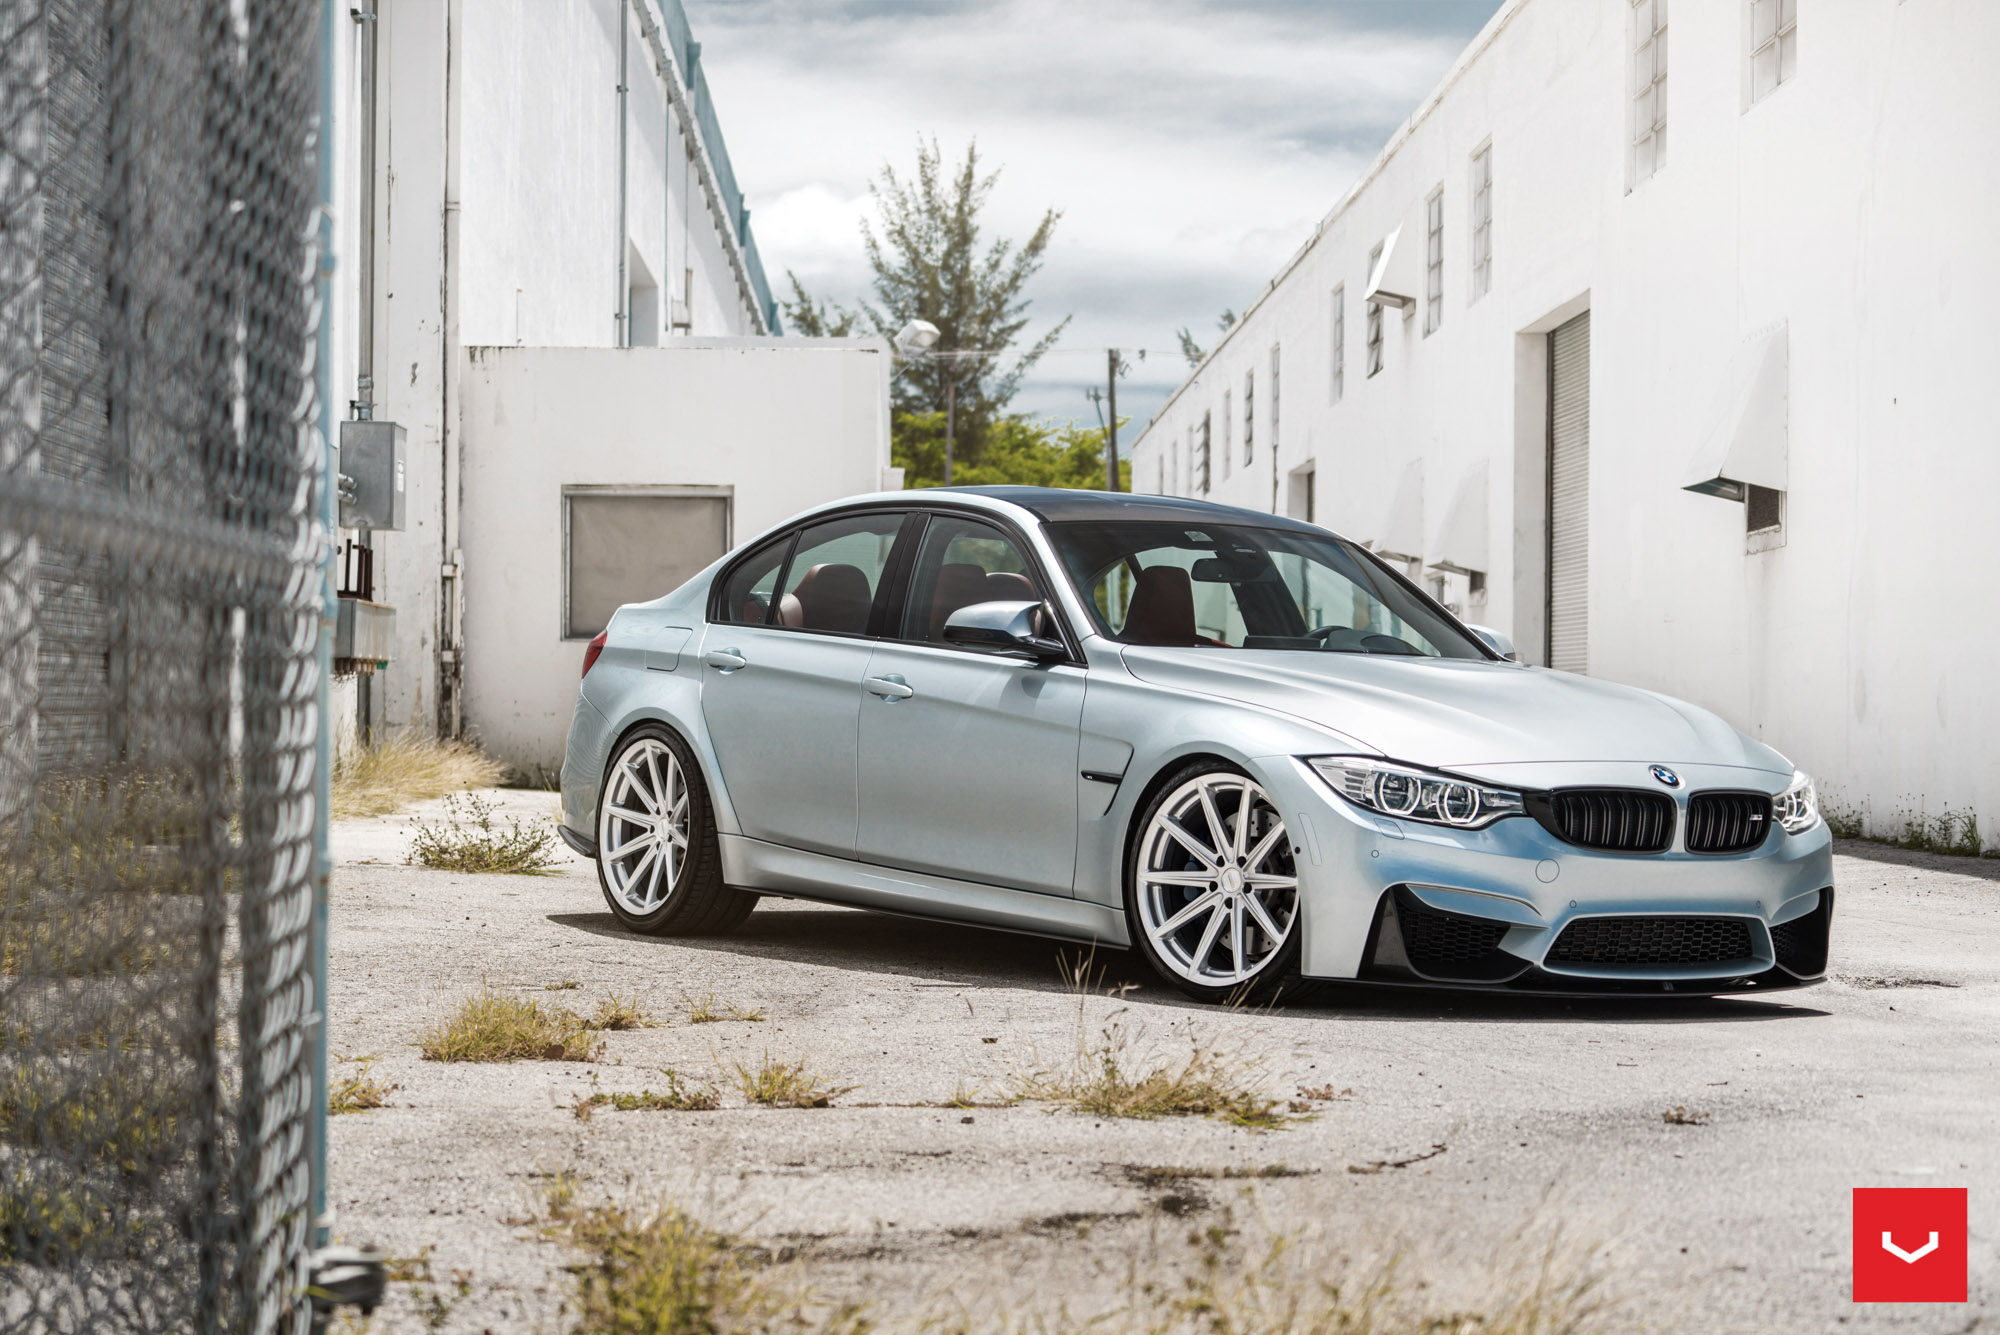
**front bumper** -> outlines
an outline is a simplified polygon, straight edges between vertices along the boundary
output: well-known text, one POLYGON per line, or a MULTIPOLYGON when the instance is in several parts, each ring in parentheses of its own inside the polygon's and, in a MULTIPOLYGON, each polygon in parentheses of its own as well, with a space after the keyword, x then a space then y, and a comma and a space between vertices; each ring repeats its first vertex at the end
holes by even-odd
MULTIPOLYGON (((1303 761, 1274 757, 1265 778, 1298 827, 1305 912, 1303 971, 1308 977, 1538 992, 1678 995, 1763 991, 1809 985, 1824 978, 1833 902, 1830 836, 1823 824, 1796 836, 1774 831, 1753 851, 1724 855, 1690 854, 1676 843, 1661 854, 1606 854, 1568 844, 1530 817, 1508 817, 1483 830, 1465 831, 1375 816, 1336 797, 1303 761)), ((1682 765, 1681 828, 1685 828, 1685 795, 1706 789, 1745 787, 1743 770, 1682 765)))

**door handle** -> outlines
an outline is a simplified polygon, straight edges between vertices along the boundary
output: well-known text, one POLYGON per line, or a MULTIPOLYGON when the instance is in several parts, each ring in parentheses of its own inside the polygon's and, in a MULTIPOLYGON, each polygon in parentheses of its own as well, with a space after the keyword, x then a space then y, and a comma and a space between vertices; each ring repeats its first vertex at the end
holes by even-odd
POLYGON ((707 651, 702 658, 706 665, 726 674, 746 667, 747 661, 740 650, 732 647, 707 651))
POLYGON ((891 702, 912 697, 915 693, 900 674, 888 674, 883 676, 872 676, 864 679, 864 687, 870 693, 891 702))

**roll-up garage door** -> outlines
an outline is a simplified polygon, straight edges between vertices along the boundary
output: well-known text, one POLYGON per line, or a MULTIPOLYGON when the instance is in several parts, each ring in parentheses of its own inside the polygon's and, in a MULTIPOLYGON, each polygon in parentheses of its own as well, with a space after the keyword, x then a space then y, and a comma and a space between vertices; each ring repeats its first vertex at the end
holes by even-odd
POLYGON ((1587 312, 1555 329, 1549 336, 1550 379, 1548 460, 1549 514, 1548 664, 1555 669, 1582 673, 1588 669, 1589 340, 1590 318, 1587 312))

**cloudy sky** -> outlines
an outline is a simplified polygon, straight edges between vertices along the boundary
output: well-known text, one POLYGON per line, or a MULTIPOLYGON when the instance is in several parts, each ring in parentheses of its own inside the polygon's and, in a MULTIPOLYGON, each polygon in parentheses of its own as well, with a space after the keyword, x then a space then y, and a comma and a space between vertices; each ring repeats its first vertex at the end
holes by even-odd
POLYGON ((1035 333, 1066 313, 1074 318, 1061 343, 1024 386, 1016 408, 1096 423, 1084 386, 1102 382, 1105 346, 1153 350, 1120 386, 1120 414, 1144 422, 1185 374, 1173 331, 1185 324, 1206 345, 1221 310, 1248 305, 1497 8, 1498 0, 742 0, 685 0, 735 167, 774 289, 791 269, 814 294, 850 302, 868 287, 858 223, 872 212, 867 185, 885 161, 907 171, 919 136, 935 136, 949 158, 975 138, 986 165, 1004 169, 989 215, 999 233, 1024 237, 1047 206, 1063 212, 1045 267, 1031 285, 1035 333))

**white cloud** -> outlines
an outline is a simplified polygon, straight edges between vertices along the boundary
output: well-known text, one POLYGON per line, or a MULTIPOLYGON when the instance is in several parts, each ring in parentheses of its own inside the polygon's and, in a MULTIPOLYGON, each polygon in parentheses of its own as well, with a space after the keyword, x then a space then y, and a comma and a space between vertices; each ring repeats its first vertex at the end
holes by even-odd
MULTIPOLYGON (((1038 321, 1074 316, 1063 344, 1077 353, 1051 356, 1023 389, 1018 408, 1089 418, 1081 388, 1101 373, 1103 345, 1172 349, 1177 326, 1211 337, 1217 312, 1249 302, 1447 68, 1498 0, 1214 4, 1185 0, 941 0, 840 4, 790 0, 690 0, 688 7, 734 163, 775 285, 790 268, 818 295, 846 301, 864 294, 868 277, 857 228, 870 209, 866 186, 885 161, 907 169, 918 135, 935 135, 949 156, 976 137, 986 166, 1004 169, 989 215, 998 233, 1024 236, 1049 205, 1064 211, 1046 266, 1030 288, 1038 321)), ((1148 415, 1184 372, 1179 358, 1152 356, 1121 389, 1121 408, 1148 415)))

